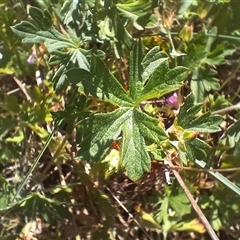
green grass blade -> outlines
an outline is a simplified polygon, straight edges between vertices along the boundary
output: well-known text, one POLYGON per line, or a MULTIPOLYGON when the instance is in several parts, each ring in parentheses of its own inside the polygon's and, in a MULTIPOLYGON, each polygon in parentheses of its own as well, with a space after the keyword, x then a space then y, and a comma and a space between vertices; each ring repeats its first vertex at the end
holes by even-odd
POLYGON ((54 133, 56 129, 59 125, 59 121, 56 125, 56 126, 52 132, 48 137, 45 144, 44 145, 42 149, 35 160, 33 164, 29 170, 18 188, 16 193, 13 199, 13 201, 17 198, 24 186, 28 180, 31 174, 36 167, 40 159, 47 148, 49 144, 50 143, 54 133))
MULTIPOLYGON (((208 171, 208 173, 214 177, 216 179, 222 183, 227 187, 236 193, 240 196, 240 188, 225 177, 221 174, 219 172, 215 172, 211 171, 211 167, 208 171)), ((205 168, 206 164, 207 165, 205 161, 196 160, 195 163, 202 168, 205 168)))

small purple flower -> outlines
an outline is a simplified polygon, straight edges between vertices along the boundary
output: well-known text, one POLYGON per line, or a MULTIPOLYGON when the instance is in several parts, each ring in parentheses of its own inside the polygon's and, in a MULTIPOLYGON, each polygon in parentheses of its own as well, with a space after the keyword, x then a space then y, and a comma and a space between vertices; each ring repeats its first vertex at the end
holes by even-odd
POLYGON ((37 58, 36 53, 34 50, 30 56, 29 56, 27 60, 28 64, 34 64, 37 58))
POLYGON ((179 108, 178 97, 176 93, 173 93, 171 96, 166 99, 167 104, 168 104, 176 109, 178 109, 179 108))

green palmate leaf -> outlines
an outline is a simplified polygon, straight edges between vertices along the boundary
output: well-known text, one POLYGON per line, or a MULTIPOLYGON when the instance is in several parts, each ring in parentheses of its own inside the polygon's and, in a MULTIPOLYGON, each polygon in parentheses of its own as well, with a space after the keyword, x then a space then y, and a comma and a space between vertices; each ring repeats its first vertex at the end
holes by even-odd
POLYGON ((194 118, 197 113, 199 113, 202 107, 202 104, 194 104, 194 98, 193 94, 189 94, 184 101, 184 103, 181 107, 178 116, 178 124, 184 128, 186 128, 187 124, 194 118))
MULTIPOLYGON (((167 58, 157 60, 166 54, 160 54, 156 57, 155 66, 148 66, 152 64, 145 59, 145 68, 151 68, 155 70, 148 81, 145 86, 141 77, 143 71, 141 63, 142 46, 140 41, 137 41, 131 54, 130 59, 130 71, 129 92, 126 91, 115 77, 110 72, 100 58, 93 56, 92 61, 91 73, 82 69, 72 69, 66 73, 70 82, 78 86, 84 94, 94 96, 113 104, 119 108, 113 112, 96 114, 88 118, 81 123, 86 134, 84 139, 80 145, 80 149, 78 156, 93 162, 100 161, 107 151, 111 143, 119 137, 122 131, 122 135, 121 161, 131 179, 135 180, 141 177, 144 171, 150 171, 150 157, 147 151, 145 143, 145 138, 149 140, 148 144, 158 144, 167 138, 166 134, 159 124, 157 119, 153 118, 138 110, 140 104, 142 100, 147 100, 156 96, 161 96, 176 89, 181 86, 187 75, 187 69, 183 67, 178 67, 173 69, 169 69, 167 58)), ((154 58, 151 52, 149 59, 154 58)))
POLYGON ((144 171, 150 171, 150 157, 146 150, 146 145, 143 137, 145 137, 152 142, 158 143, 166 139, 166 135, 164 131, 157 125, 157 120, 153 118, 146 115, 135 108, 130 109, 131 115, 123 125, 123 144, 121 154, 122 152, 123 165, 127 168, 127 173, 131 176, 134 181, 140 178, 144 171))
POLYGON ((171 189, 168 194, 169 195, 168 198, 169 204, 173 209, 176 213, 176 217, 180 217, 191 212, 191 207, 189 203, 189 201, 186 195, 182 189, 177 185, 176 181, 173 182, 173 186, 171 189))
POLYGON ((196 116, 197 113, 199 113, 202 107, 202 104, 194 104, 194 99, 193 94, 189 94, 186 98, 183 105, 181 106, 178 117, 175 122, 175 125, 180 126, 185 130, 182 133, 179 138, 179 143, 178 147, 179 151, 179 155, 182 162, 186 164, 188 160, 195 161, 195 159, 203 160, 207 157, 207 152, 211 147, 205 142, 197 138, 198 133, 211 133, 220 131, 220 125, 222 121, 222 117, 217 115, 213 115, 209 112, 203 114, 199 117, 196 116))
POLYGON ((133 17, 134 19, 134 15, 138 17, 144 14, 151 9, 152 5, 152 1, 148 0, 139 0, 132 3, 125 3, 123 4, 119 3, 116 5, 119 10, 120 11, 124 14, 129 17, 133 17))
POLYGON ((188 160, 193 161, 193 162, 197 159, 203 160, 204 159, 207 157, 207 152, 211 147, 205 142, 197 138, 196 138, 183 143, 184 142, 180 142, 178 146, 179 154, 180 159, 183 164, 187 164, 188 160))
POLYGON ((33 219, 36 215, 38 211, 39 212, 45 213, 45 216, 51 221, 53 221, 57 219, 55 218, 62 219, 70 216, 70 214, 65 206, 61 203, 55 200, 51 199, 48 198, 38 193, 32 193, 25 198, 20 201, 16 202, 15 204, 11 206, 6 209, 7 211, 16 213, 19 212, 23 213, 23 212, 27 215, 25 216, 33 217, 33 219))
POLYGON ((193 94, 189 94, 186 98, 184 103, 180 109, 178 117, 178 123, 182 128, 186 129, 203 133, 210 133, 220 131, 220 129, 219 125, 220 125, 222 121, 222 117, 218 115, 214 115, 214 116, 209 112, 206 113, 197 118, 195 118, 196 114, 201 110, 202 104, 198 104, 194 105, 194 99, 193 94))
POLYGON ((154 142, 158 143, 166 139, 166 135, 162 129, 157 124, 157 119, 152 118, 132 107, 122 107, 112 112, 103 114, 96 114, 91 117, 82 123, 85 131, 90 133, 80 145, 81 149, 78 153, 78 157, 95 162, 102 158, 108 150, 108 147, 115 139, 116 141, 122 130, 123 134, 123 144, 121 152, 122 162, 126 169, 129 176, 132 180, 136 180, 141 177, 144 171, 150 171, 150 158, 147 152, 143 136, 154 142))
POLYGON ((90 65, 87 59, 88 52, 92 52, 90 51, 86 51, 82 49, 70 49, 68 53, 69 57, 70 57, 69 62, 71 62, 71 64, 76 66, 77 65, 81 67, 82 69, 89 70, 90 66, 90 65))
POLYGON ((68 24, 67 25, 71 22, 74 21, 74 17, 75 19, 79 19, 79 17, 80 17, 77 12, 78 8, 78 6, 79 2, 70 0, 66 0, 68 1, 65 1, 60 11, 61 14, 64 15, 64 24, 68 24), (76 15, 77 13, 77 17, 76 15))
POLYGON ((171 229, 175 227, 174 225, 180 220, 181 220, 183 215, 191 213, 191 206, 188 199, 182 189, 177 186, 177 181, 173 181, 173 185, 170 187, 165 185, 165 194, 164 196, 159 194, 158 201, 156 205, 156 211, 157 210, 155 215, 157 222, 161 224, 163 231, 167 232, 171 231, 171 229), (171 215, 170 216, 169 211, 169 206, 173 211, 171 215))
POLYGON ((67 71, 75 66, 80 66, 82 69, 89 70, 90 66, 89 61, 88 63, 87 56, 88 52, 82 49, 75 49, 71 48, 68 52, 59 52, 61 51, 55 52, 55 53, 49 60, 49 64, 53 66, 56 65, 60 65, 53 78, 53 82, 55 83, 55 88, 58 89, 65 83, 66 83, 66 79, 67 79, 65 74, 67 71))
POLYGON ((125 27, 124 19, 122 19, 119 15, 119 13, 116 8, 111 8, 111 9, 105 17, 105 18, 100 21, 96 27, 97 29, 96 33, 102 41, 106 42, 109 41, 113 51, 114 51, 116 57, 118 58, 123 57, 125 46, 130 52, 132 45, 133 41, 132 37, 125 27))
POLYGON ((88 1, 78 1, 66 0, 63 5, 62 7, 60 3, 58 4, 54 4, 54 10, 66 27, 67 26, 71 27, 77 35, 84 33, 85 35, 87 28, 89 29, 91 33, 95 32, 97 35, 97 25, 96 23, 97 19, 94 19, 94 13, 90 10, 93 9, 96 4, 94 0, 88 1))
MULTIPOLYGON (((66 78, 65 73, 74 66, 78 66, 85 70, 89 70, 90 66, 88 59, 91 55, 93 50, 88 51, 80 48, 83 44, 83 40, 72 32, 68 36, 62 34, 54 28, 51 17, 48 11, 43 12, 39 9, 35 7, 30 7, 29 12, 31 16, 34 21, 34 23, 24 21, 12 27, 13 32, 22 38, 23 38, 23 43, 44 43, 48 49, 49 52, 53 53, 53 55, 48 62, 53 66, 58 65, 59 67, 53 78, 55 85, 56 90, 66 83, 66 78)), ((100 52, 98 50, 97 54, 100 52)), ((99 54, 102 55, 102 53, 99 54)))
POLYGON ((203 35, 198 34, 197 37, 201 39, 204 44, 200 45, 199 43, 195 45, 196 44, 190 44, 188 48, 188 53, 184 59, 185 65, 189 67, 192 73, 191 86, 192 91, 195 97, 195 102, 203 102, 205 98, 207 93, 212 90, 218 90, 220 86, 217 77, 216 79, 217 73, 214 69, 215 65, 224 64, 226 61, 225 57, 232 54, 236 49, 229 49, 228 45, 225 41, 221 44, 218 44, 216 48, 211 51, 213 43, 216 37, 217 28, 211 28, 212 35, 206 39, 206 34, 201 34, 203 35))
POLYGON ((205 142, 197 138, 187 142, 186 145, 186 155, 189 160, 194 161, 197 159, 202 160, 206 158, 207 156, 207 152, 211 147, 205 142))
MULTIPOLYGON (((185 57, 184 55, 184 62, 186 66, 188 66, 191 71, 193 71, 195 68, 200 66, 201 65, 201 61, 206 58, 208 53, 207 52, 205 49, 205 46, 200 45, 190 44, 188 48, 188 53, 185 57)), ((202 38, 201 35, 200 37, 202 38)), ((200 36, 200 33, 199 34, 200 36)))
POLYGON ((206 56, 208 57, 204 59, 204 62, 210 65, 217 65, 221 64, 226 63, 226 56, 232 55, 236 50, 237 49, 229 49, 228 43, 226 42, 221 43, 223 44, 218 44, 216 48, 206 56))
POLYGON ((160 128, 158 124, 158 120, 147 115, 141 112, 136 109, 133 109, 134 116, 135 120, 138 124, 138 126, 140 129, 141 134, 151 141, 156 143, 160 141, 162 141, 166 139, 166 135, 162 128, 160 128))
POLYGON ((220 125, 223 120, 222 117, 217 115, 213 116, 212 116, 210 112, 208 112, 204 114, 200 116, 200 117, 193 120, 188 124, 187 129, 194 131, 201 132, 210 133, 217 132, 221 130, 220 125))
POLYGON ((34 25, 31 23, 24 21, 12 27, 12 30, 23 39, 23 43, 45 43, 50 53, 51 52, 52 52, 59 49, 71 47, 74 47, 75 45, 71 39, 61 34, 53 27, 52 22, 50 15, 48 11, 44 11, 44 13, 41 12, 41 10, 35 7, 30 7, 29 12, 34 21, 35 21, 36 25, 34 25))

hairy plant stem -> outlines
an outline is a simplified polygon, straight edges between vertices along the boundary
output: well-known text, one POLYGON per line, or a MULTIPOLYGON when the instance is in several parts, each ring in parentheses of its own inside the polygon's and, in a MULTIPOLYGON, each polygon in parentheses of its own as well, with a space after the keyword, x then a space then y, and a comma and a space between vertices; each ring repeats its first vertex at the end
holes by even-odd
POLYGON ((212 114, 224 114, 231 111, 238 110, 240 109, 240 103, 238 103, 232 106, 227 107, 222 109, 217 110, 212 112, 212 114))

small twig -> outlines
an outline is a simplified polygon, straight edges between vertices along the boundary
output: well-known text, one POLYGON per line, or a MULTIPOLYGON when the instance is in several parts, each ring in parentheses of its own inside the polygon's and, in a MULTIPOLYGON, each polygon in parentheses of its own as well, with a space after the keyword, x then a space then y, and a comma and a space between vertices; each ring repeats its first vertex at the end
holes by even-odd
POLYGON ((27 92, 26 89, 20 80, 14 76, 13 77, 13 78, 16 83, 22 91, 26 97, 26 98, 30 103, 32 100, 30 96, 27 92))
POLYGON ((60 181, 61 185, 66 185, 65 177, 64 176, 61 165, 59 162, 56 162, 56 165, 59 173, 60 181))
MULTIPOLYGON (((200 208, 195 201, 193 197, 188 189, 185 184, 177 170, 173 169, 173 173, 180 185, 184 191, 194 209, 198 215, 205 227, 211 238, 211 239, 215 240, 219 240, 219 239, 214 231, 211 226, 207 219, 200 208)), ((168 161, 169 166, 172 168, 174 168, 174 167, 171 162, 172 161, 168 161)))
POLYGON ((154 100, 150 100, 141 102, 140 105, 153 104, 160 103, 164 104, 165 102, 165 100, 163 99, 158 99, 154 100))
POLYGON ((224 114, 230 111, 232 111, 240 109, 240 102, 236 104, 232 106, 231 106, 218 110, 212 112, 212 114, 224 114))
POLYGON ((10 95, 17 92, 21 90, 20 88, 16 88, 16 89, 10 91, 5 94, 10 95))
POLYGON ((234 102, 236 97, 240 98, 240 86, 238 86, 238 90, 234 92, 233 98, 232 96, 230 102, 234 102))

